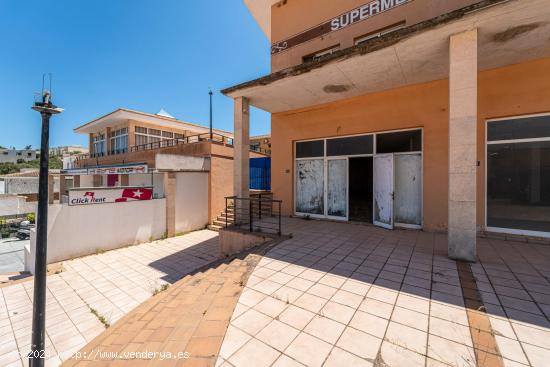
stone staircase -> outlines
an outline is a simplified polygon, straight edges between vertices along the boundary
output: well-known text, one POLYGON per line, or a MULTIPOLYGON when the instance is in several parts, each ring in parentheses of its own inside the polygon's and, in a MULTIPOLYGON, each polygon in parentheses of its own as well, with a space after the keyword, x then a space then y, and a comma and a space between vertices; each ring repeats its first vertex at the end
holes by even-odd
MULTIPOLYGON (((221 229, 226 227, 226 224, 231 225, 234 223, 235 217, 234 203, 230 203, 227 209, 220 213, 217 217, 211 224, 207 226, 208 229, 219 232, 221 229)), ((250 191, 250 198, 256 198, 261 197, 268 200, 273 199, 273 194, 270 192, 264 192, 250 191)), ((262 210, 262 214, 270 214, 271 212, 266 208, 262 210)), ((255 213, 257 216, 257 209, 255 206, 255 213)))
POLYGON ((234 223, 235 215, 234 207, 231 203, 227 209, 220 213, 217 217, 211 224, 206 227, 210 230, 211 230, 219 232, 221 229, 226 227, 226 223, 230 225, 234 223))

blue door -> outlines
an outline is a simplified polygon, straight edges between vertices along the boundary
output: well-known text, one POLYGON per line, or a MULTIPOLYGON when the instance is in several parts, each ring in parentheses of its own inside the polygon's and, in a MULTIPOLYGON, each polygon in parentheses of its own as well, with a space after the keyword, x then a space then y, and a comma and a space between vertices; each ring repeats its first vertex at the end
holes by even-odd
POLYGON ((256 190, 260 190, 269 191, 271 188, 271 157, 264 157, 260 158, 250 158, 250 189, 256 190))

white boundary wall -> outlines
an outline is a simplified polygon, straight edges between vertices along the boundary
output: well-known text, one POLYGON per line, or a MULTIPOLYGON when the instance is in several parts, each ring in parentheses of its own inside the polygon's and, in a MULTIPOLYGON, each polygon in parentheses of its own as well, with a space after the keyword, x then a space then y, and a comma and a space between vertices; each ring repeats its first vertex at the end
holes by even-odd
MULTIPOLYGON (((47 264, 95 253, 99 250, 109 250, 148 241, 162 237, 166 230, 166 199, 91 205, 82 205, 72 206, 57 204, 49 205, 47 264)), ((34 273, 34 262, 36 239, 34 230, 31 235, 30 253, 25 253, 25 269, 34 273)))
POLYGON ((209 187, 208 172, 180 172, 176 174, 176 184, 175 227, 176 233, 186 232, 192 230, 203 229, 208 223, 209 191, 209 187))

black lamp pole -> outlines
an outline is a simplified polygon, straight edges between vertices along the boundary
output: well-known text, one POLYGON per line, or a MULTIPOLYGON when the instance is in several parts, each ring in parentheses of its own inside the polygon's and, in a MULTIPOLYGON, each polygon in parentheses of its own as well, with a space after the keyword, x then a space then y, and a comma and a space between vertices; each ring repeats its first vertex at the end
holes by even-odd
POLYGON ((32 108, 40 113, 42 118, 39 183, 38 204, 36 223, 36 249, 34 277, 33 311, 32 332, 31 351, 29 355, 29 363, 31 367, 40 367, 44 366, 45 358, 45 327, 46 293, 47 249, 48 187, 49 139, 49 123, 51 115, 60 113, 64 110, 57 107, 51 102, 49 92, 43 92, 41 102, 36 102, 32 108))
POLYGON ((210 105, 210 126, 209 124, 210 132, 210 139, 212 142, 213 138, 213 126, 212 109, 212 96, 213 94, 211 90, 209 91, 210 105))

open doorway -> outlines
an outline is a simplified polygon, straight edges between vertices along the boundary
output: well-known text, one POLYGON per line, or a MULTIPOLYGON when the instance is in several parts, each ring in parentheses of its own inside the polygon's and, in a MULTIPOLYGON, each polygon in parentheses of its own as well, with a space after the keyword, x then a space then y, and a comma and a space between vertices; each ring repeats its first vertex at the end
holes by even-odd
POLYGON ((353 221, 373 223, 373 218, 373 157, 357 157, 353 158, 349 157, 349 220, 353 221))

